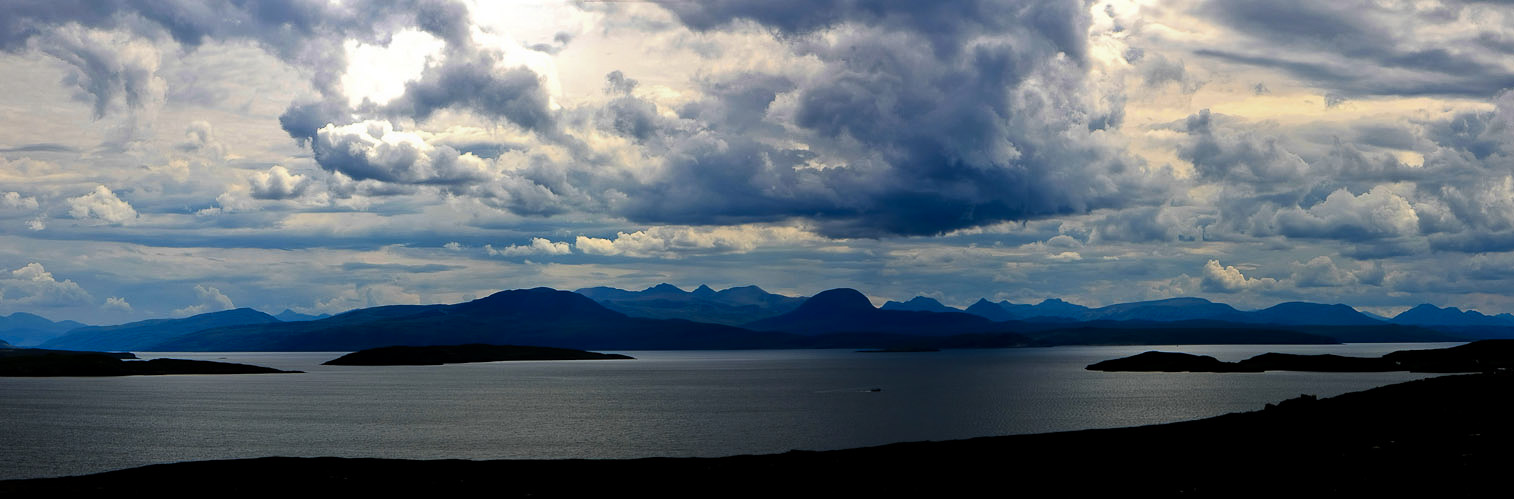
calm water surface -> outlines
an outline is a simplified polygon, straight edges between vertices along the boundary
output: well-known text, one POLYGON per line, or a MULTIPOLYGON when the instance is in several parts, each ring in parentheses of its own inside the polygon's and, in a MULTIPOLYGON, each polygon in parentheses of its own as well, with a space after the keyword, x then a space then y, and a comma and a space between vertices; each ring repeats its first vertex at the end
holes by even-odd
POLYGON ((1086 364, 1155 349, 1205 354, 1234 362, 1267 351, 1374 356, 1401 349, 1446 347, 1456 344, 1353 344, 1319 346, 1303 345, 1075 347, 864 354, 846 350, 631 352, 633 361, 512 362, 412 367, 320 366, 341 353, 138 353, 141 358, 168 357, 228 361, 307 371, 288 375, 206 375, 104 378, 0 378, 0 479, 72 475, 174 461, 270 456, 325 456, 414 458, 627 458, 657 456, 708 456, 845 448, 899 442, 1128 426, 1179 421, 1249 410, 1303 393, 1328 396, 1429 376, 1404 373, 1105 373, 1084 371, 1086 364))

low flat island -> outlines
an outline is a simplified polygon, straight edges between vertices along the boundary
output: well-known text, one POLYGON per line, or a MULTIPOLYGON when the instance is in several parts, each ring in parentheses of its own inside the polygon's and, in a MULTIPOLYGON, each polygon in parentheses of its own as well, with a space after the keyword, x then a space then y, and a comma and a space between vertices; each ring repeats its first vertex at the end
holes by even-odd
POLYGON ((357 351, 327 362, 322 365, 367 366, 420 365, 436 365, 462 363, 508 361, 573 360, 615 360, 634 359, 629 356, 618 354, 608 354, 571 349, 531 346, 472 344, 460 345, 430 346, 391 346, 357 351))
POLYGON ((81 377, 202 374, 256 374, 299 373, 299 371, 288 371, 253 365, 219 362, 176 359, 130 360, 136 358, 132 353, 98 352, 84 352, 32 349, 7 349, 0 352, 0 377, 61 377, 70 376, 81 377))

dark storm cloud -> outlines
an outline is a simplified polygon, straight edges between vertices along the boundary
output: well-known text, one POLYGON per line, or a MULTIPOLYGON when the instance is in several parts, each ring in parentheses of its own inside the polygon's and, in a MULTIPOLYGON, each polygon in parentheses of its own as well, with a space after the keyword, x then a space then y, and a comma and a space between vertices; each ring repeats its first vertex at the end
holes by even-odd
POLYGON ((449 108, 467 109, 483 116, 504 118, 524 128, 537 131, 551 131, 555 126, 552 112, 548 108, 548 96, 537 74, 529 69, 522 67, 501 71, 497 69, 501 55, 496 51, 481 51, 471 55, 470 60, 460 60, 456 57, 448 57, 442 66, 426 71, 419 80, 407 83, 405 93, 384 106, 384 111, 423 121, 439 110, 449 108))
POLYGON ((946 2, 921 2, 906 0, 875 2, 855 0, 787 0, 760 2, 737 0, 716 0, 700 2, 667 1, 658 3, 678 15, 684 24, 696 30, 711 30, 741 19, 747 19, 790 35, 803 34, 845 23, 875 26, 892 31, 908 31, 920 34, 941 55, 951 54, 962 48, 965 42, 978 35, 1025 29, 1035 30, 1040 38, 1080 61, 1086 52, 1088 15, 1082 2, 1061 1, 1029 2, 1019 5, 989 0, 977 0, 946 2))
POLYGON ((315 117, 330 117, 336 113, 312 113, 318 109, 329 111, 343 103, 339 79, 346 65, 343 42, 352 38, 371 43, 386 43, 390 35, 409 26, 420 29, 456 46, 468 44, 469 17, 466 7, 453 0, 378 0, 337 3, 321 0, 47 0, 7 2, 0 20, 0 51, 26 50, 29 41, 41 40, 42 50, 77 67, 76 84, 94 96, 96 117, 103 116, 117 96, 124 97, 129 108, 142 93, 143 82, 156 68, 142 68, 138 58, 123 57, 77 29, 123 30, 152 40, 165 37, 192 51, 207 40, 250 40, 286 62, 309 71, 311 81, 328 103, 317 105, 305 103, 292 107, 285 122, 294 137, 308 140, 323 122, 312 125, 315 117))
POLYGON ((1301 0, 1254 2, 1243 0, 1211 0, 1199 12, 1244 36, 1241 40, 1250 42, 1226 48, 1200 49, 1194 53, 1233 62, 1283 70, 1344 97, 1375 95, 1431 95, 1488 97, 1514 85, 1514 73, 1505 68, 1495 42, 1504 39, 1501 33, 1483 33, 1463 43, 1453 40, 1442 46, 1424 46, 1424 40, 1405 31, 1421 27, 1433 27, 1460 22, 1456 13, 1448 11, 1395 11, 1391 7, 1368 1, 1320 2, 1301 0), (1316 53, 1336 57, 1338 61, 1319 61, 1316 53), (1480 46, 1485 50, 1468 50, 1480 46))
POLYGON ((644 141, 658 131, 663 135, 650 146, 663 149, 665 175, 653 182, 614 187, 629 196, 614 206, 616 214, 647 223, 732 223, 804 218, 816 221, 821 232, 835 237, 932 234, 1008 220, 1021 220, 1123 205, 1151 192, 1129 178, 1134 166, 1117 151, 1102 144, 1094 131, 1114 122, 1118 109, 1095 109, 1086 102, 1084 72, 1079 66, 1087 20, 1079 2, 1042 2, 1028 7, 985 2, 807 3, 802 16, 773 3, 709 2, 666 5, 694 29, 714 29, 743 18, 794 36, 786 41, 795 52, 824 62, 821 72, 803 81, 749 73, 706 81, 705 99, 683 106, 678 114, 696 127, 657 121, 650 104, 623 97, 610 106, 615 129, 644 141), (769 123, 768 110, 780 95, 793 101, 792 118, 800 135, 769 123), (793 149, 776 146, 785 139, 802 139, 810 147, 793 149), (842 25, 827 38, 797 36, 842 25))
POLYGON ((1190 139, 1180 145, 1177 152, 1179 157, 1192 163, 1201 179, 1212 181, 1226 181, 1259 183, 1295 182, 1306 174, 1310 167, 1304 160, 1282 146, 1277 138, 1254 133, 1243 127, 1227 127, 1215 122, 1217 118, 1206 109, 1188 117, 1182 127, 1190 139))
POLYGON ((446 145, 432 146, 415 135, 397 131, 387 122, 368 121, 344 126, 327 125, 318 131, 311 143, 315 158, 323 169, 343 174, 355 180, 374 180, 395 184, 426 184, 449 185, 476 183, 486 178, 485 168, 479 158, 459 153, 456 149, 446 145))

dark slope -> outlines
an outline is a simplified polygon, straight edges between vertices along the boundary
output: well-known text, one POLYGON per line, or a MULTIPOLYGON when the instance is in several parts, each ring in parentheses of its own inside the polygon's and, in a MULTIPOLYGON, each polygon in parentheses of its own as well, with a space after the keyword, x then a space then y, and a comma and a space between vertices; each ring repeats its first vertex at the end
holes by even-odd
POLYGON ((792 312, 778 316, 749 323, 746 327, 761 331, 779 331, 810 335, 851 332, 886 333, 937 336, 963 334, 1008 332, 1005 328, 987 319, 969 314, 890 310, 879 310, 861 293, 853 289, 841 288, 819 293, 807 300, 792 312))
POLYGON ((668 284, 660 284, 642 291, 630 291, 606 287, 583 288, 574 292, 588 297, 609 309, 634 317, 665 319, 679 319, 727 325, 737 325, 791 311, 805 299, 769 293, 755 286, 736 287, 718 291, 702 285, 690 293, 668 284))
POLYGON ((1329 305, 1304 302, 1286 302, 1265 309, 1244 313, 1244 322, 1270 324, 1301 325, 1368 326, 1385 324, 1382 322, 1367 316, 1344 304, 1329 305))
POLYGON ((44 342, 41 347, 70 350, 151 350, 154 346, 184 335, 209 328, 238 325, 280 323, 278 319, 265 313, 248 308, 229 310, 202 314, 180 319, 156 319, 111 326, 94 326, 75 329, 60 337, 44 342))
POLYGON ((1158 300, 1117 304, 1090 310, 1076 317, 1081 320, 1104 320, 1123 321, 1134 320, 1157 321, 1206 320, 1220 320, 1232 322, 1244 322, 1243 314, 1229 305, 1198 298, 1184 297, 1158 300))
POLYGON ((0 482, 0 495, 24 497, 118 490, 157 490, 170 483, 178 491, 222 490, 234 483, 238 494, 285 495, 292 489, 310 495, 570 497, 604 494, 604 484, 654 484, 657 495, 665 497, 781 497, 801 495, 848 497, 975 497, 991 493, 1031 497, 1499 497, 1507 491, 1507 470, 1514 466, 1514 428, 1507 422, 1507 394, 1514 391, 1514 375, 1461 375, 1414 381, 1323 399, 1300 396, 1260 410, 1188 422, 1140 427, 898 444, 848 450, 714 458, 660 458, 625 460, 581 460, 421 461, 321 458, 271 458, 165 464, 79 477, 0 482))
POLYGON ((796 339, 786 335, 754 332, 735 327, 686 321, 633 318, 608 309, 581 295, 547 288, 503 291, 471 302, 452 305, 402 306, 358 310, 317 321, 229 327, 205 330, 154 346, 164 351, 350 351, 397 345, 509 344, 584 349, 710 349, 733 348, 793 348, 796 339))
MULTIPOLYGON (((979 300, 965 309, 964 312, 986 318, 997 322, 1020 319, 1022 318, 1005 309, 1003 305, 990 302, 987 299, 981 298, 979 300)), ((1008 302, 1000 302, 1003 304, 1008 304, 1008 302)))

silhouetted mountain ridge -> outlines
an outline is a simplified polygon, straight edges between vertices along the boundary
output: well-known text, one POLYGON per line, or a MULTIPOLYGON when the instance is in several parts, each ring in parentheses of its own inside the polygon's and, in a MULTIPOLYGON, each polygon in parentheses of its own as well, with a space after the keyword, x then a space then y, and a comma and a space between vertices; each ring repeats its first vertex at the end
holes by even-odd
POLYGON ((662 319, 679 319, 727 325, 738 325, 791 311, 805 299, 769 293, 756 286, 735 287, 716 291, 702 284, 692 292, 686 292, 675 286, 664 283, 638 292, 606 287, 583 288, 574 292, 588 297, 609 309, 634 317, 662 319))
POLYGON ((789 313, 748 323, 746 327, 761 331, 779 331, 809 335, 836 333, 888 333, 939 336, 958 334, 1013 333, 988 319, 964 313, 893 310, 882 310, 874 308, 870 300, 859 291, 848 288, 839 288, 818 293, 789 313))

